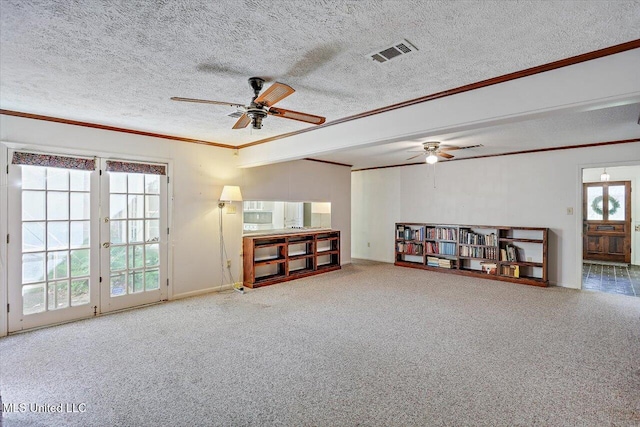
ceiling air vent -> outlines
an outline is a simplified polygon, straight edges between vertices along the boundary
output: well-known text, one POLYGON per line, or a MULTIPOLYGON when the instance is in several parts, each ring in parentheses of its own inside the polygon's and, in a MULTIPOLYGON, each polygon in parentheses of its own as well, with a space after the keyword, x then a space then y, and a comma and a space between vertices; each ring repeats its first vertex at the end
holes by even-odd
POLYGON ((375 52, 370 53, 367 57, 378 63, 384 63, 392 59, 409 53, 418 50, 415 46, 405 39, 400 42, 394 44, 390 47, 387 47, 375 52))

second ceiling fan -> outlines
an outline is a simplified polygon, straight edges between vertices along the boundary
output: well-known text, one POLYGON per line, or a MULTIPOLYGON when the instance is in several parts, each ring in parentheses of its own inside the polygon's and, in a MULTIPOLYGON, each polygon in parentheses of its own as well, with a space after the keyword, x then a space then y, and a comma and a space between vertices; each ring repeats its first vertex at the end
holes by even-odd
POLYGON ((441 145, 441 143, 437 141, 423 142, 423 147, 424 151, 417 155, 411 157, 406 160, 410 160, 422 156, 426 156, 426 162, 429 164, 433 164, 437 162, 439 157, 449 160, 455 157, 447 152, 451 151, 465 149, 477 148, 484 146, 480 144, 465 146, 451 146, 441 145))
POLYGON ((243 113, 232 128, 234 129, 241 129, 247 127, 250 123, 254 129, 260 129, 262 126, 262 120, 268 115, 319 125, 325 122, 325 117, 279 108, 273 107, 273 105, 295 92, 293 88, 285 84, 277 82, 273 83, 270 87, 261 94, 260 93, 263 87, 265 80, 259 77, 252 77, 248 79, 249 84, 254 91, 254 95, 249 105, 243 105, 238 103, 198 99, 177 97, 172 97, 171 100, 188 102, 214 104, 219 105, 225 105, 237 108, 243 113))

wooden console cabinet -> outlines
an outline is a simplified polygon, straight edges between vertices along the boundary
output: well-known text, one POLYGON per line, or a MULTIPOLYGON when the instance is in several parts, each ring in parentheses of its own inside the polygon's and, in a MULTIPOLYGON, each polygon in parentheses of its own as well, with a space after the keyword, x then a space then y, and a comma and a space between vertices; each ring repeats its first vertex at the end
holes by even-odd
POLYGON ((244 286, 252 288, 264 286, 340 269, 340 231, 334 230, 319 230, 302 232, 275 234, 252 235, 243 237, 243 268, 244 286))

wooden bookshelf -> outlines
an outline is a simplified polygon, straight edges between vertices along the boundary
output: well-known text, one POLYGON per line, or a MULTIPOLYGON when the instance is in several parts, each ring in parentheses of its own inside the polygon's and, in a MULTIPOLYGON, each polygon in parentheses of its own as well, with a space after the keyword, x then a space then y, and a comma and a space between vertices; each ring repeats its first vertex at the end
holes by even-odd
POLYGON ((243 285, 251 288, 255 288, 340 269, 340 231, 334 230, 320 230, 315 231, 275 234, 255 234, 243 237, 243 285))
POLYGON ((446 272, 537 286, 548 286, 548 228, 469 225, 436 224, 424 223, 395 223, 395 265, 399 266, 446 272))

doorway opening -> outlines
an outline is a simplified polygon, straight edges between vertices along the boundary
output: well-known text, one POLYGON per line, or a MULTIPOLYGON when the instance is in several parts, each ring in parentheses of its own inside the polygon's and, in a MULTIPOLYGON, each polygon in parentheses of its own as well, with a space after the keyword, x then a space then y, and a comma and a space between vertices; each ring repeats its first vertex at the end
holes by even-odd
POLYGON ((636 194, 640 188, 640 165, 588 168, 582 170, 582 289, 640 297, 640 197, 636 194))

